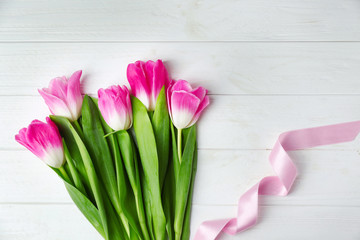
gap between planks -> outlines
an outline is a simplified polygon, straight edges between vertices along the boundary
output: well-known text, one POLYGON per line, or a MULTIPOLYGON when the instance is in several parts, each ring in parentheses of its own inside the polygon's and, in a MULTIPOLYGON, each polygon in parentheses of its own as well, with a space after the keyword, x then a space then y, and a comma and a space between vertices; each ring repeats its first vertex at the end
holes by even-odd
POLYGON ((68 44, 75 43, 92 43, 96 44, 97 43, 101 44, 104 43, 142 43, 140 44, 147 43, 359 43, 359 40, 191 40, 187 41, 185 40, 179 41, 173 40, 175 41, 165 40, 164 41, 158 40, 143 40, 145 41, 139 40, 124 41, 120 40, 0 40, 0 44, 12 44, 21 43, 19 44, 26 43, 36 44, 51 43, 70 43, 68 44))

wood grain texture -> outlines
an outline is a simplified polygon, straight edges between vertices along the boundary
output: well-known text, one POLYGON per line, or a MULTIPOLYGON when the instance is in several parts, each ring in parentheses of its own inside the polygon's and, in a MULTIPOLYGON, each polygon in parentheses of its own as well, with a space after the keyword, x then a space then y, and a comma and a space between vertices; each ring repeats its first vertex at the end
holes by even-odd
POLYGON ((241 1, 231 0, 223 1, 219 0, 203 1, 199 0, 177 1, 173 0, 169 1, 123 1, 111 0, 106 2, 81 0, 75 1, 38 0, 2 0, 0 15, 0 40, 5 41, 127 41, 240 41, 274 40, 337 41, 351 41, 360 40, 360 18, 359 11, 360 3, 356 0, 312 0, 298 1, 276 0, 269 1, 263 0, 251 0, 241 1))
POLYGON ((164 60, 174 79, 185 79, 190 81, 195 85, 201 85, 209 89, 211 94, 299 94, 303 95, 314 94, 360 94, 360 43, 356 42, 350 43, 304 43, 300 42, 282 43, 196 43, 190 42, 166 43, 40 43, 0 43, 0 95, 37 95, 37 89, 47 86, 49 81, 56 76, 68 75, 81 68, 84 72, 83 89, 84 93, 96 93, 100 87, 106 87, 113 84, 127 84, 126 77, 126 69, 128 64, 139 59, 147 60, 160 58, 164 60))
MULTIPOLYGON (((259 225, 236 236, 229 236, 223 235, 221 239, 242 239, 249 240, 266 238, 271 240, 288 239, 300 240, 305 239, 342 239, 357 240, 360 236, 358 229, 360 222, 360 208, 353 208, 318 206, 261 206, 260 210, 259 225)), ((58 240, 71 239, 80 239, 98 240, 102 239, 76 208, 73 204, 63 204, 59 205, 45 204, 40 205, 22 204, 2 204, 0 207, 0 239, 13 240, 23 240, 25 237, 27 240, 50 239, 58 240)), ((227 218, 234 215, 236 211, 236 206, 203 206, 193 205, 193 214, 191 226, 193 230, 203 221, 210 218, 227 218)), ((192 230, 192 235, 196 232, 192 230)))
MULTIPOLYGON (((358 207, 360 200, 360 190, 357 185, 360 168, 360 159, 359 152, 351 150, 347 151, 325 150, 315 150, 295 151, 291 153, 300 174, 295 182, 293 189, 288 197, 264 197, 262 203, 266 205, 309 206, 316 206, 321 205, 341 207, 358 207)), ((238 198, 249 188, 263 177, 274 174, 267 159, 270 151, 262 150, 199 150, 199 164, 195 187, 193 203, 199 205, 236 205, 238 198)), ((72 202, 59 178, 44 164, 29 152, 22 149, 22 151, 0 151, 2 158, 2 173, 0 177, 0 188, 4 194, 0 195, 0 204, 9 203, 30 203, 35 204, 46 203, 51 204, 72 202)))

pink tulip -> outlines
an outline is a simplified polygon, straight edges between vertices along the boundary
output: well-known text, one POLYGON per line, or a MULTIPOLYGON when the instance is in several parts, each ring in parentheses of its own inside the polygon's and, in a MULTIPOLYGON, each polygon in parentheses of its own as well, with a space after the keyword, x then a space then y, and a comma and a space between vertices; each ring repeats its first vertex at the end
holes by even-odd
POLYGON ((116 131, 122 130, 126 130, 130 128, 132 124, 132 110, 129 89, 125 86, 122 87, 118 86, 112 86, 106 89, 98 89, 98 99, 99 97, 98 105, 102 115, 104 119, 109 126, 116 131))
POLYGON ((168 73, 162 61, 158 59, 156 62, 150 61, 145 62, 139 61, 128 65, 127 72, 127 77, 132 90, 132 94, 140 100, 146 107, 150 111, 154 111, 157 98, 163 86, 167 87, 169 83, 168 73))
POLYGON ((196 123, 200 116, 202 112, 206 107, 209 103, 209 98, 210 97, 206 96, 207 92, 206 88, 200 87, 193 89, 187 81, 183 80, 173 81, 167 90, 167 102, 169 111, 172 121, 176 128, 181 129, 187 128, 191 126, 196 123))
POLYGON ((67 118, 72 121, 76 120, 80 117, 81 113, 81 109, 83 98, 80 91, 80 79, 82 72, 81 70, 74 73, 68 80, 65 76, 56 78, 51 81, 48 88, 38 89, 39 92, 45 101, 53 115, 62 116, 67 118))
POLYGON ((47 124, 38 120, 33 120, 30 125, 26 128, 22 128, 19 132, 20 133, 15 136, 15 140, 24 146, 48 165, 55 168, 60 168, 64 163, 64 154, 62 140, 57 127, 47 116, 46 120, 47 124))

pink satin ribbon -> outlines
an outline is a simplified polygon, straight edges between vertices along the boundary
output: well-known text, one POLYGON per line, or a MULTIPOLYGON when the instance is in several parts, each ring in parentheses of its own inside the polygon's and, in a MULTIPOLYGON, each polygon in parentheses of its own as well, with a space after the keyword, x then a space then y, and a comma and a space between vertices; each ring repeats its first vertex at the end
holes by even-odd
POLYGON ((258 213, 258 195, 269 195, 284 196, 288 194, 295 179, 297 174, 296 166, 286 151, 299 150, 319 146, 346 142, 354 140, 360 131, 360 121, 355 121, 346 123, 296 130, 285 132, 280 135, 273 148, 270 154, 269 159, 271 165, 277 176, 268 176, 263 178, 256 184, 241 196, 238 202, 237 218, 218 220, 212 220, 203 222, 199 227, 195 235, 194 240, 213 240, 217 238, 222 231, 232 235, 250 228, 256 224, 258 213))

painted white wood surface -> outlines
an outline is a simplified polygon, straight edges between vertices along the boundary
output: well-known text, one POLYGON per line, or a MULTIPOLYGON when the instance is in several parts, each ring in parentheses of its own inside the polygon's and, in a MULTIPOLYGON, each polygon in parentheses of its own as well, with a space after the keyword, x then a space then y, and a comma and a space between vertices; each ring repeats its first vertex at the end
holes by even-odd
POLYGON ((304 0, 300 1, 292 0, 248 0, 244 1, 230 0, 212 0, 208 1, 198 0, 178 1, 174 0, 162 1, 147 0, 137 1, 127 0, 123 1, 113 0, 104 1, 90 0, 63 1, 53 0, 2 0, 0 14, 0 40, 9 41, 39 40, 44 41, 110 41, 207 41, 211 40, 226 41, 243 40, 247 41, 278 40, 296 40, 324 41, 333 40, 340 41, 359 40, 360 36, 359 15, 360 2, 356 0, 304 0))
MULTIPOLYGON (((14 141, 14 133, 35 118, 43 119, 49 112, 35 90, 47 85, 50 79, 59 75, 68 75, 79 68, 84 70, 83 90, 94 95, 99 87, 106 87, 111 84, 126 84, 125 71, 127 63, 140 59, 164 59, 174 79, 182 78, 210 89, 211 105, 199 122, 199 164, 195 190, 192 227, 193 231, 204 220, 235 216, 237 198, 261 178, 273 172, 266 159, 278 134, 287 130, 355 120, 360 118, 360 2, 356 0, 326 0, 287 1, 283 0, 171 1, 108 1, 0 0, 0 158, 0 240, 101 239, 96 232, 71 202, 61 182, 46 166, 14 141)), ((220 239, 296 239, 360 239, 360 172, 359 139, 353 142, 291 153, 299 170, 299 176, 290 195, 286 197, 261 197, 259 225, 234 237, 224 236, 220 239)))
POLYGON ((37 95, 37 89, 48 85, 49 79, 83 69, 86 77, 84 84, 84 91, 88 93, 96 93, 97 89, 116 83, 126 84, 126 68, 128 63, 141 59, 153 59, 160 58, 164 60, 174 79, 186 79, 197 85, 202 85, 208 88, 211 94, 360 94, 360 42, 328 42, 324 43, 314 42, 288 42, 284 43, 264 42, 235 42, 217 43, 211 42, 203 43, 185 42, 147 43, 49 43, 37 42, 35 43, 0 43, 0 78, 4 79, 0 84, 0 95, 37 95))

